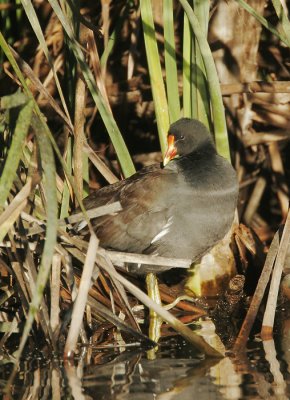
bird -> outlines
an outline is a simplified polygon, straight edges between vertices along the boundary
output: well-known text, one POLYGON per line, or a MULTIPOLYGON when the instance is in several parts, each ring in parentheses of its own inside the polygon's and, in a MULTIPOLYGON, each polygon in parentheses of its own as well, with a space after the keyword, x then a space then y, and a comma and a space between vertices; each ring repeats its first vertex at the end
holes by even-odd
MULTIPOLYGON (((118 251, 167 257, 179 259, 189 259, 193 262, 198 260, 223 238, 229 230, 234 218, 234 213, 237 205, 238 187, 237 175, 231 164, 224 158, 217 154, 213 138, 207 128, 199 120, 183 117, 170 125, 167 138, 168 146, 163 162, 144 167, 130 177, 92 192, 84 201, 84 205, 87 210, 119 201, 122 208, 119 212, 92 219, 91 223, 103 248, 118 251)), ((160 273, 171 268, 167 266, 139 264, 131 264, 129 270, 135 274, 160 273)))

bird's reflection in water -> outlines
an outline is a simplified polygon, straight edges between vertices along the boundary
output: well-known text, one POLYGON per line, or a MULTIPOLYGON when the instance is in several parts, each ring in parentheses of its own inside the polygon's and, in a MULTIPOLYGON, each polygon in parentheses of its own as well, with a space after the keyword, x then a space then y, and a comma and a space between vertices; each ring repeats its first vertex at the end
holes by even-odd
POLYGON ((202 400, 226 399, 231 400, 261 398, 272 398, 272 393, 279 393, 279 399, 284 400, 289 399, 289 375, 285 376, 286 368, 278 353, 271 362, 262 342, 251 342, 249 350, 234 357, 230 355, 219 361, 199 358, 191 346, 180 337, 177 336, 162 344, 155 360, 147 360, 144 354, 126 351, 107 364, 87 366, 84 370, 83 387, 84 391, 90 398, 138 400, 157 399, 191 400, 195 398, 202 400), (277 376, 279 376, 279 387, 277 387, 277 376), (283 364, 285 370, 283 374, 283 364))

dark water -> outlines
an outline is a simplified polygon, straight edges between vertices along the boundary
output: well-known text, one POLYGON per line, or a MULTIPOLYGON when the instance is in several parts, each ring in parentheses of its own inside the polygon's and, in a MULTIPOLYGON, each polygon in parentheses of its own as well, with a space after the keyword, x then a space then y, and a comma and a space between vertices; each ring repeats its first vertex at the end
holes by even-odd
POLYGON ((10 387, 10 397, 4 391, 12 366, 4 357, 1 361, 0 370, 0 388, 3 399, 74 399, 78 400, 87 399, 109 400, 113 399, 138 400, 173 400, 265 399, 290 400, 290 326, 285 322, 282 329, 283 333, 273 341, 263 342, 257 338, 250 342, 244 354, 240 354, 235 358, 227 357, 219 361, 211 361, 198 357, 194 349, 180 337, 176 336, 166 339, 161 345, 154 360, 148 360, 147 354, 136 346, 101 349, 93 348, 84 348, 79 358, 73 365, 65 364, 59 360, 45 361, 39 354, 36 358, 33 353, 22 363, 13 383, 10 387))

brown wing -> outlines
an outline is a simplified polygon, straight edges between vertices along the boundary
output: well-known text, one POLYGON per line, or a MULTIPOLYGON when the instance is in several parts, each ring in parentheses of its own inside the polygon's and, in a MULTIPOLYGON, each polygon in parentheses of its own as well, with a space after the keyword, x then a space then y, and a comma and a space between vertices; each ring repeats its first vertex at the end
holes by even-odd
POLYGON ((142 252, 150 246, 151 242, 162 230, 167 224, 171 214, 171 207, 169 201, 169 193, 174 187, 177 176, 176 171, 168 169, 163 169, 158 165, 153 165, 143 169, 129 178, 112 185, 105 187, 98 191, 93 193, 84 200, 85 207, 88 209, 102 205, 108 204, 116 201, 120 201, 122 207, 121 211, 113 215, 109 215, 92 220, 92 223, 102 246, 116 250, 131 252, 142 252))

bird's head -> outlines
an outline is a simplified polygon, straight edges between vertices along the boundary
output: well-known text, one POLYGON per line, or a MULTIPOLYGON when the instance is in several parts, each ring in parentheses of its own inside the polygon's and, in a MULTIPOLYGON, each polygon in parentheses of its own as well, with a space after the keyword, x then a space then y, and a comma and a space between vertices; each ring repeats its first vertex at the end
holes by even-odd
POLYGON ((168 162, 176 157, 181 157, 189 154, 200 148, 205 145, 209 146, 214 149, 214 143, 212 138, 209 132, 205 126, 199 121, 194 119, 186 118, 181 118, 170 126, 167 138, 168 145, 166 153, 164 159, 163 164, 165 167, 168 162))

